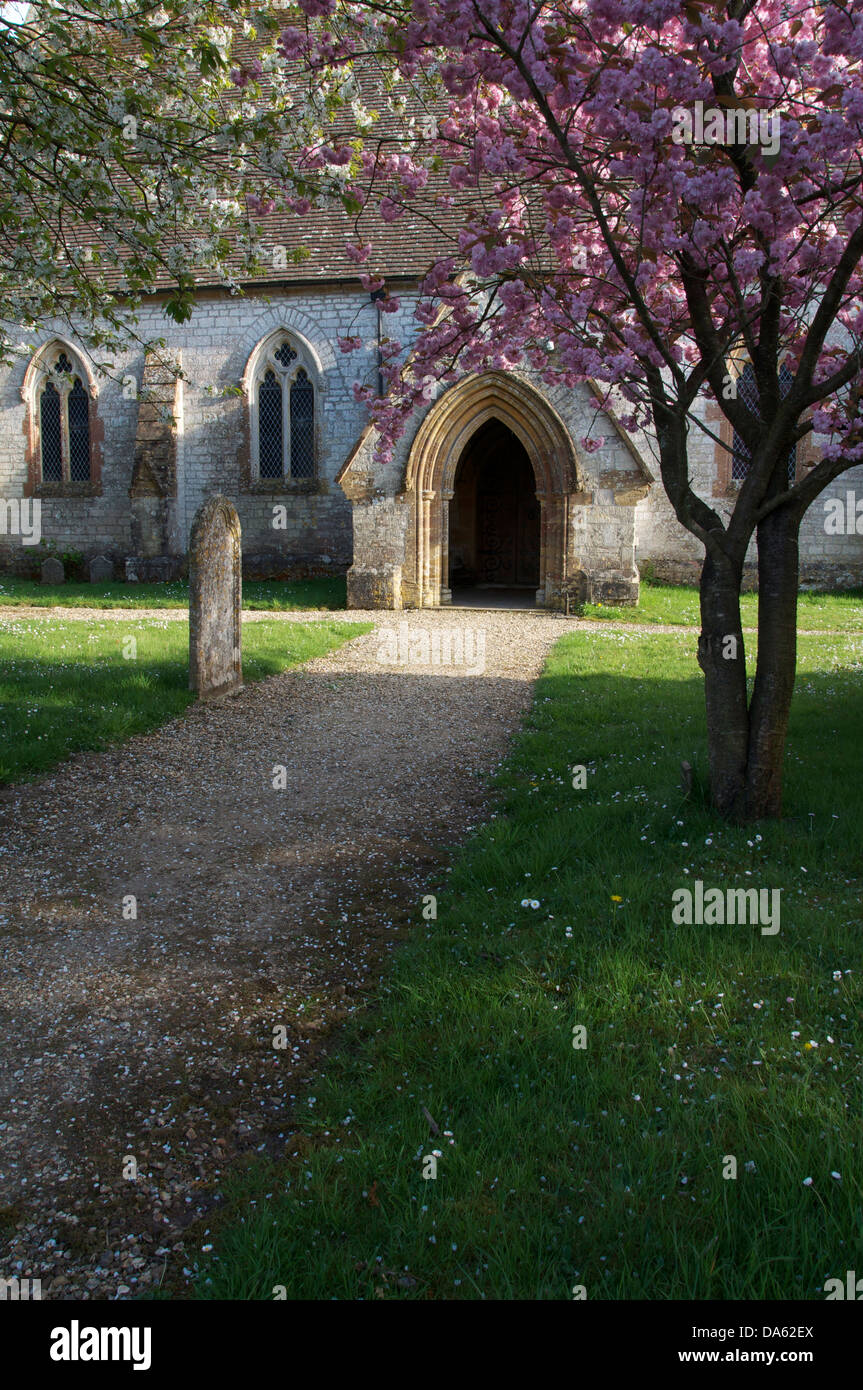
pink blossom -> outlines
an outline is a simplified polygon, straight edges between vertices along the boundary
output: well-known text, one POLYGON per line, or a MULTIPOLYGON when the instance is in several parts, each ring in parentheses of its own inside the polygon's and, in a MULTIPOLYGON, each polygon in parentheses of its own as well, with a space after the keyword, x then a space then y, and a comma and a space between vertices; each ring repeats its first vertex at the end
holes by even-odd
MULTIPOLYGON (((431 75, 446 91, 435 139, 404 146, 369 133, 346 204, 378 213, 381 242, 409 204, 426 226, 441 226, 440 245, 422 280, 407 368, 391 357, 386 400, 368 397, 384 453, 392 448, 417 400, 412 365, 421 360, 432 371, 532 368, 551 386, 573 389, 589 380, 622 390, 632 427, 647 424, 653 405, 645 384, 655 369, 678 390, 696 380, 695 394, 724 409, 703 370, 703 324, 708 322, 730 354, 762 330, 764 276, 780 287, 779 355, 810 374, 810 395, 848 360, 824 342, 812 367, 804 348, 815 310, 863 223, 863 178, 859 171, 860 124, 863 118, 863 4, 787 7, 778 0, 757 0, 740 19, 728 19, 726 7, 663 0, 584 0, 578 7, 552 0, 536 13, 518 0, 412 0, 394 12, 345 3, 331 25, 336 0, 298 0, 308 26, 285 29, 280 50, 315 75, 328 65, 363 70, 371 61, 419 88, 431 75), (693 140, 695 110, 709 118, 720 74, 734 84, 741 119, 713 143, 693 140), (755 112, 781 114, 778 148, 768 154, 755 112), (689 114, 690 139, 680 141, 679 109, 689 114), (847 189, 835 175, 850 170, 847 189)), ((815 404, 817 427, 844 460, 859 458, 861 424, 852 391, 815 404)), ((302 148, 294 164, 305 185, 291 207, 299 212, 311 187, 331 193, 333 168, 354 158, 347 142, 302 148)), ((863 280, 859 258, 843 281, 836 320, 856 347, 863 345, 863 280)), ((357 267, 371 262, 370 218, 345 249, 357 267)), ((384 287, 383 277, 366 271, 359 281, 369 293, 384 287)), ((396 297, 379 300, 382 313, 398 312, 396 297)), ((602 442, 586 439, 581 447, 594 452, 602 442)))

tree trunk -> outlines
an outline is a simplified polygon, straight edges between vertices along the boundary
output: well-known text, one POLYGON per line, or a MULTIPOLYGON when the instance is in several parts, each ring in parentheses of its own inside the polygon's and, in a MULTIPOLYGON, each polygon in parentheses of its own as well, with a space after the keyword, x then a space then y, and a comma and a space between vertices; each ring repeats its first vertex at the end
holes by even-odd
POLYGON ((719 561, 708 553, 703 564, 700 584, 701 630, 698 646, 698 660, 705 677, 705 685, 711 797, 715 807, 726 817, 735 818, 742 814, 746 795, 749 718, 747 710, 745 656, 739 603, 741 566, 723 557, 719 561))
POLYGON ((781 506, 765 518, 757 527, 759 589, 757 662, 755 683, 749 713, 749 738, 744 815, 747 820, 781 816, 783 763, 789 717, 796 672, 797 602, 799 575, 798 533, 800 520, 796 510, 781 506))

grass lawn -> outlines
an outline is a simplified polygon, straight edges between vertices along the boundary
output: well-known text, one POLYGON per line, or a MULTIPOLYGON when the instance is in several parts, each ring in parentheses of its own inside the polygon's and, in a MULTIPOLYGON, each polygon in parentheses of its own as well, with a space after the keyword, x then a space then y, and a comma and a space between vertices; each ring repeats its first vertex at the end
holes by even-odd
MULTIPOLYGON (((697 587, 654 583, 643 579, 640 588, 640 602, 635 608, 610 607, 600 604, 585 604, 581 613, 584 618, 658 624, 700 626, 699 596, 697 587)), ((863 632, 863 590, 832 593, 799 592, 798 601, 798 625, 800 629, 816 631, 827 630, 863 632)), ((758 596, 754 592, 741 595, 741 613, 744 627, 758 628, 758 596)))
POLYGON ((500 810, 454 858, 451 871, 427 888, 438 895, 436 922, 421 919, 388 968, 378 1002, 352 1020, 325 1070, 297 1099, 294 1148, 277 1166, 257 1159, 229 1176, 224 1210, 208 1222, 215 1253, 199 1256, 198 1296, 266 1300, 283 1284, 290 1298, 569 1299, 580 1285, 590 1299, 820 1299, 825 1278, 863 1269, 863 1052, 860 828, 863 806, 863 642, 851 638, 803 637, 787 764, 787 814, 782 822, 733 829, 709 812, 702 795, 705 760, 703 689, 691 636, 594 631, 565 636, 552 654, 524 730, 500 777, 500 810), (781 889, 781 930, 764 936, 758 926, 674 926, 671 892, 698 879, 708 886, 781 889), (681 757, 697 769, 691 800, 679 790, 681 757), (436 1179, 423 1180, 423 1155, 439 1151, 436 1179), (587 764, 587 789, 573 790, 570 768, 587 764), (432 1138, 421 1107, 426 1106, 442 1131, 432 1138), (586 1029, 586 1048, 573 1047, 578 1025, 586 1029))
MULTIPOLYGON (((43 586, 40 582, 5 575, 0 577, 0 606, 61 606, 95 608, 188 608, 188 584, 184 582, 130 584, 115 582, 102 584, 68 583, 57 586, 43 586)), ((243 606, 248 609, 292 611, 309 609, 344 610, 346 606, 346 583, 344 577, 337 576, 287 582, 275 581, 243 581, 243 606)))
MULTIPOLYGON (((44 586, 35 581, 0 575, 0 606, 59 606, 103 608, 184 608, 188 607, 188 584, 181 582, 162 584, 109 584, 69 583, 59 586, 44 586)), ((664 585, 642 580, 639 605, 620 609, 599 604, 585 604, 581 616, 594 619, 653 624, 700 626, 698 591, 696 587, 664 585)), ((248 581, 243 583, 243 607, 249 609, 281 611, 346 609, 346 582, 344 577, 328 577, 301 581, 248 581)), ((863 632, 863 591, 832 593, 800 592, 798 616, 800 629, 863 632)), ((741 603, 744 627, 757 627, 757 594, 744 594, 741 603)))
MULTIPOLYGON (((100 622, 24 620, 0 626, 0 783, 22 780, 42 773, 79 750, 101 748, 157 726, 182 712, 195 698, 188 689, 188 624, 177 620, 131 619, 100 622), (124 658, 124 642, 134 636, 137 650, 134 660, 124 658)), ((243 674, 246 681, 257 680, 331 650, 372 626, 325 620, 302 624, 264 620, 243 626, 243 674)))

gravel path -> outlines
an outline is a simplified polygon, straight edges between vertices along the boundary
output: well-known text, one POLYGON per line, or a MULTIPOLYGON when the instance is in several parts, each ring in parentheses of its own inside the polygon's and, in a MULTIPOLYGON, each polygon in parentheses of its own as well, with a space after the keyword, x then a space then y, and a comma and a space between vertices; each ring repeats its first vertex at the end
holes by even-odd
MULTIPOLYGON (((124 1298, 166 1279, 175 1291, 193 1270, 226 1163, 245 1151, 282 1155, 290 1142, 293 1106, 304 1098, 339 1023, 377 985, 385 952, 420 912, 422 894, 433 890, 450 852, 488 812, 487 783, 531 699, 532 684, 553 641, 583 624, 548 613, 437 611, 393 615, 245 613, 245 620, 370 617, 380 628, 301 668, 254 684, 221 705, 194 705, 186 715, 115 750, 78 756, 46 779, 0 791, 0 1031, 0 1277, 39 1277, 46 1298, 124 1298), (467 666, 417 666, 426 645, 454 630, 486 647, 473 646, 467 666), (284 789, 272 786, 275 766, 284 767, 284 789), (272 1046, 278 1026, 286 1030, 287 1047, 272 1046)), ((64 608, 25 616, 105 618, 115 613, 64 608)), ((120 610, 122 619, 170 615, 120 610)))

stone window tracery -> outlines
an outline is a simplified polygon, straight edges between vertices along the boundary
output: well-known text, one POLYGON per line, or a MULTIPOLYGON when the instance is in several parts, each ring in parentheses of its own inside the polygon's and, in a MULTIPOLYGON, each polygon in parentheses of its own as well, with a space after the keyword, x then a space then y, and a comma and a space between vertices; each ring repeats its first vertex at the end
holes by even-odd
POLYGON ((282 479, 314 479, 316 470, 315 445, 316 394, 311 366, 285 333, 269 343, 256 365, 250 400, 251 417, 252 478, 263 482, 282 479))
POLYGON ((58 344, 41 353, 33 387, 34 419, 37 431, 36 446, 37 480, 46 484, 89 483, 92 475, 90 401, 84 368, 69 347, 58 344))

